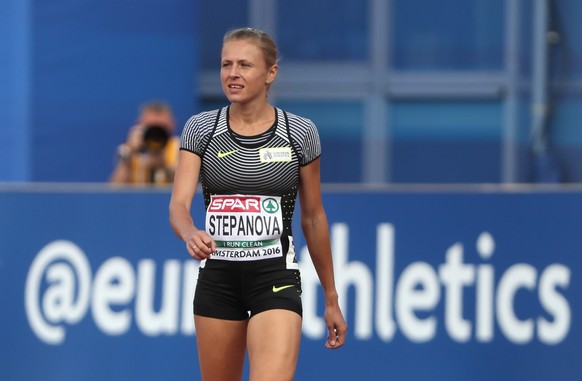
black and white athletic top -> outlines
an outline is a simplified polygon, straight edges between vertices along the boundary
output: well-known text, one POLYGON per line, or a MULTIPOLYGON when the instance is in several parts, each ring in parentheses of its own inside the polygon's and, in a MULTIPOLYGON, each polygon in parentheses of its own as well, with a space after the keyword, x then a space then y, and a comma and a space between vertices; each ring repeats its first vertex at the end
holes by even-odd
POLYGON ((233 261, 247 261, 287 256, 292 233, 291 224, 299 181, 299 168, 320 157, 321 147, 318 132, 311 120, 274 108, 276 118, 272 127, 260 135, 252 136, 240 136, 229 127, 229 107, 224 108, 200 113, 190 118, 185 125, 181 139, 181 150, 187 150, 201 157, 202 161, 200 177, 206 210, 206 230, 217 242, 217 251, 209 258, 233 261))

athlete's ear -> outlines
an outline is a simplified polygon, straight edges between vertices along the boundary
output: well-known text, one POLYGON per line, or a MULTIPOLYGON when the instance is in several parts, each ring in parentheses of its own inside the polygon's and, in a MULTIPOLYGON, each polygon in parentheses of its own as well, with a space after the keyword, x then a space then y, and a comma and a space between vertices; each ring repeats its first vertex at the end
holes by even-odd
POLYGON ((270 85, 275 79, 277 75, 278 71, 278 66, 279 65, 275 64, 269 69, 267 76, 265 84, 268 85, 270 85))

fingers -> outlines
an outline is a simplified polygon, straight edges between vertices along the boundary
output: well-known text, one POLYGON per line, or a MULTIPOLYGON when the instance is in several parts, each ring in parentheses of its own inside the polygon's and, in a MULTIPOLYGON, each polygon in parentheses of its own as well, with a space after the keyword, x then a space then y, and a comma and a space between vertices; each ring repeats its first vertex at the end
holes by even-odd
POLYGON ((199 260, 202 260, 207 258, 209 256, 205 256, 202 251, 201 251, 197 245, 187 245, 187 249, 192 258, 199 260))
POLYGON ((346 337, 347 328, 340 329, 334 328, 328 328, 329 332, 328 333, 328 338, 325 344, 326 348, 331 349, 337 349, 344 345, 346 337))
POLYGON ((332 305, 326 307, 325 311, 324 316, 328 330, 328 336, 325 345, 326 348, 331 349, 337 349, 341 347, 345 344, 347 331, 348 328, 338 304, 332 303, 332 305))
POLYGON ((196 231, 190 239, 186 243, 187 249, 191 256, 195 259, 202 260, 208 258, 212 253, 216 251, 216 245, 213 239, 209 236, 203 231, 196 231))
POLYGON ((326 348, 331 349, 337 349, 343 346, 345 343, 347 331, 347 326, 338 305, 333 307, 327 307, 325 314, 325 320, 327 324, 328 332, 328 337, 325 344, 326 348))

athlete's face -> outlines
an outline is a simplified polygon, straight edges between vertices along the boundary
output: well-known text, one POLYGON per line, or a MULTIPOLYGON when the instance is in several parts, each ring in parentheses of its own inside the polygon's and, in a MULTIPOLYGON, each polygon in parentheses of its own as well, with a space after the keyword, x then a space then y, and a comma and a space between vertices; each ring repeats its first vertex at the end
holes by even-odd
POLYGON ((277 65, 267 68, 263 53, 256 43, 250 40, 231 40, 223 44, 221 60, 221 79, 223 90, 230 102, 235 103, 241 103, 245 104, 257 99, 266 99, 269 84, 275 79, 277 72, 277 65))

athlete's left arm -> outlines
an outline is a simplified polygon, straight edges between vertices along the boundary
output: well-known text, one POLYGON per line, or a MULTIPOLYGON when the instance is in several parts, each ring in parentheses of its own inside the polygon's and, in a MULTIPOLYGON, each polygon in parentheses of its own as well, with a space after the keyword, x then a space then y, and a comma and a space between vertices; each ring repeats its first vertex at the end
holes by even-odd
POLYGON ((344 344, 347 327, 338 303, 338 296, 335 285, 332 256, 328 223, 321 197, 320 180, 320 158, 300 168, 300 178, 299 193, 301 213, 301 224, 311 258, 324 291, 326 309, 325 310, 325 319, 329 333, 326 348, 339 348, 344 344))

